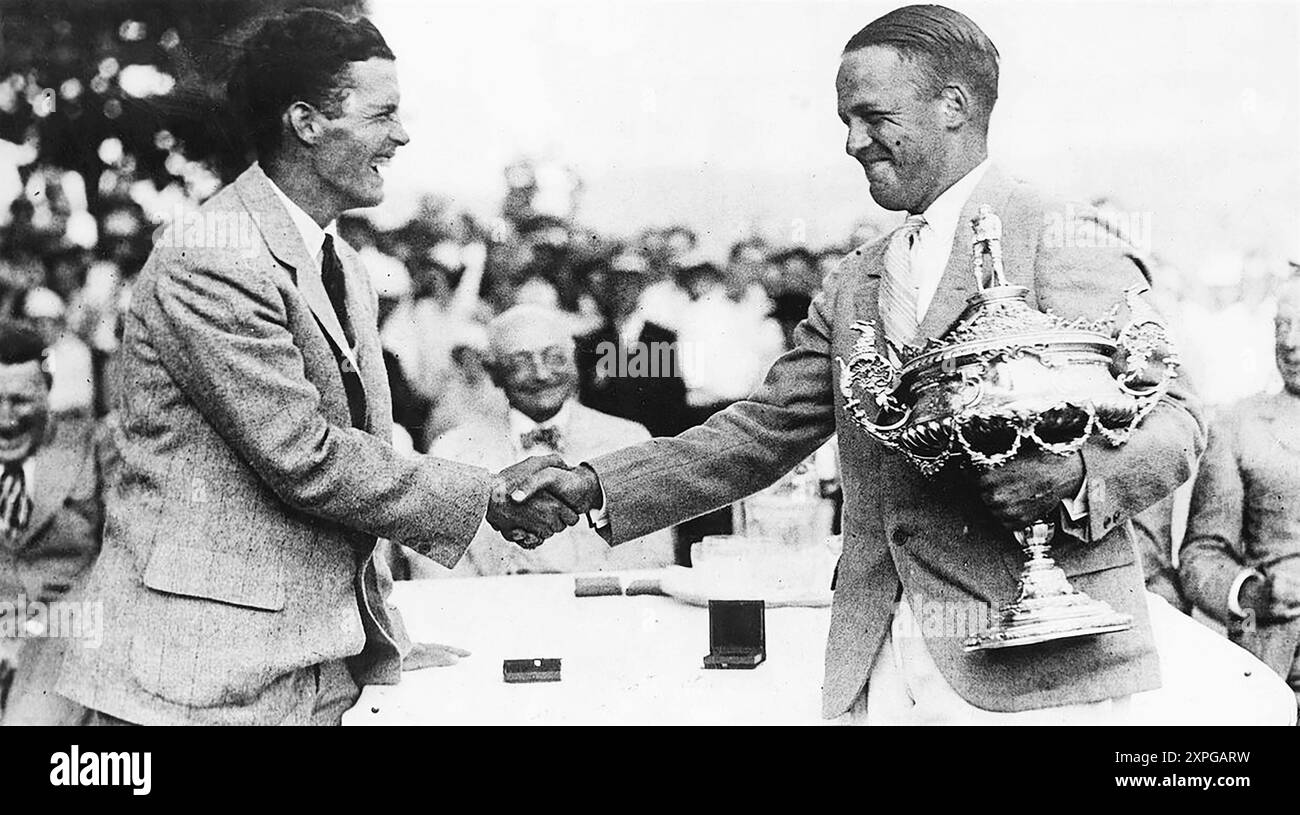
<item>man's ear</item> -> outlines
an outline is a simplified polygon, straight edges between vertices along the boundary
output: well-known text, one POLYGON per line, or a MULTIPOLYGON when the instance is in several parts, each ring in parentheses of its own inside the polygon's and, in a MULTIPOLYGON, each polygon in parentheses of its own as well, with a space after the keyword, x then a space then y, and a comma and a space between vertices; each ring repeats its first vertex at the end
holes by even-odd
POLYGON ((957 84, 951 84, 944 87, 939 94, 941 119, 945 127, 952 129, 959 128, 973 117, 972 99, 964 87, 957 84))
POLYGON ((321 113, 308 103, 299 101, 294 103, 286 109, 285 116, 286 122, 297 139, 304 144, 315 145, 319 139, 322 131, 321 118, 321 113))

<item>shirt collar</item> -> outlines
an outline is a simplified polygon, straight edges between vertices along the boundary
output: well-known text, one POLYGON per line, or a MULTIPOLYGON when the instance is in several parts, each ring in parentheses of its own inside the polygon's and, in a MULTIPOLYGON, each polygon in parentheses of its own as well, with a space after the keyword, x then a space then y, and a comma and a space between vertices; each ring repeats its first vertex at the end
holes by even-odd
POLYGON ((990 160, 986 158, 965 175, 940 194, 922 214, 927 224, 940 234, 954 234, 964 206, 990 165, 990 160))
POLYGON ((267 181, 278 198, 285 206, 289 216, 302 238, 309 257, 318 261, 327 234, 333 237, 337 243, 336 221, 332 221, 322 229, 306 212, 286 195, 273 180, 267 177, 267 181))
POLYGON ((516 440, 524 434, 543 426, 553 426, 563 434, 567 428, 571 411, 572 399, 565 402, 557 413, 547 421, 540 423, 534 421, 513 407, 509 409, 509 426, 512 438, 516 440))

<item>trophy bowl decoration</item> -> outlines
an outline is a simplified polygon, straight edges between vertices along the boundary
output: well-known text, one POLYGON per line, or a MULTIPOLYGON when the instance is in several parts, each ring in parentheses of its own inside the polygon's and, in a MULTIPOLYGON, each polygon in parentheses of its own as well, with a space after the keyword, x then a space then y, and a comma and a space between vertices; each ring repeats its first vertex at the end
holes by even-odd
MULTIPOLYGON (((956 324, 940 339, 930 339, 924 347, 899 349, 897 363, 878 352, 875 323, 860 320, 851 327, 860 334, 847 361, 839 357, 841 395, 849 415, 870 436, 904 456, 926 476, 933 476, 951 462, 982 469, 997 467, 1028 449, 1064 456, 1079 451, 1091 437, 1113 446, 1121 446, 1166 392, 1180 365, 1159 315, 1140 298, 1144 286, 1125 291, 1129 322, 1116 333, 1120 303, 1100 320, 1066 319, 1030 306, 1027 287, 1008 284, 1002 265, 1000 219, 985 205, 974 219, 971 262, 977 288, 956 324)), ((1017 598, 1003 605, 987 629, 964 642, 966 651, 980 651, 1122 631, 1132 627, 1132 618, 1072 587, 1050 556, 1054 523, 1044 519, 1015 534, 1027 556, 1021 572, 1017 598)))

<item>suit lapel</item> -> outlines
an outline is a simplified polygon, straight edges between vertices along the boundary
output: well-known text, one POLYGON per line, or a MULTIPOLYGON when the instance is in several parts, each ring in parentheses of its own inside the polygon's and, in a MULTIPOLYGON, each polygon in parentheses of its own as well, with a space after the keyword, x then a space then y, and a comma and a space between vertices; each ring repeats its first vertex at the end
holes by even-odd
POLYGON ((1293 398, 1283 394, 1275 397, 1263 403, 1261 413, 1269 426, 1271 434, 1279 445, 1294 453, 1300 452, 1300 438, 1297 438, 1297 418, 1295 412, 1285 409, 1283 400, 1293 398))
MULTIPOLYGON (((301 235, 264 173, 257 165, 252 165, 233 184, 245 206, 251 213, 273 256, 293 273, 295 284, 329 342, 357 371, 361 370, 354 351, 347 343, 345 333, 325 290, 319 267, 314 259, 309 257, 301 235)), ((345 265, 345 281, 350 314, 357 300, 355 283, 346 282, 348 276, 345 265)), ((362 390, 366 391, 366 380, 362 376, 362 390)))
POLYGON ((888 236, 868 245, 857 251, 861 253, 863 272, 854 276, 854 315, 856 320, 873 322, 876 326, 875 339, 877 353, 884 358, 889 359, 889 351, 879 313, 879 290, 880 280, 884 270, 884 258, 888 243, 888 236))
POLYGON ((235 181, 235 186, 246 207, 256 216, 255 221, 267 242, 268 247, 277 260, 293 272, 296 284, 320 326, 331 342, 348 357, 354 356, 346 341, 344 332, 325 290, 318 265, 314 259, 309 257, 300 233, 262 171, 254 164, 235 181))
POLYGON ((970 260, 972 232, 971 223, 982 205, 988 205, 1005 218, 1005 205, 1013 188, 996 166, 990 166, 963 207, 953 239, 948 260, 937 290, 911 343, 921 348, 929 339, 941 337, 948 331, 964 311, 968 299, 976 293, 976 283, 971 270, 970 260))
MULTIPOLYGON (((369 290, 362 284, 366 272, 357 255, 349 250, 338 252, 345 271, 345 295, 347 300, 349 320, 357 343, 355 358, 366 399, 367 413, 366 427, 370 433, 386 438, 391 432, 391 404, 382 403, 381 396, 388 393, 387 371, 383 358, 382 346, 379 340, 377 318, 369 290)), ((437 326, 429 326, 433 331, 437 326)))

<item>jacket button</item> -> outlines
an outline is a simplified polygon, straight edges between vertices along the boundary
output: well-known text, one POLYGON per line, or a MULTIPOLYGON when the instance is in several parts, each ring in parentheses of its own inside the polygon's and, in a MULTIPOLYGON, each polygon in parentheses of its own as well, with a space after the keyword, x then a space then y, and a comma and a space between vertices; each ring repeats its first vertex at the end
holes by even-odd
POLYGON ((893 543, 897 546, 906 546, 911 537, 911 533, 902 527, 897 527, 893 530, 892 537, 893 543))

